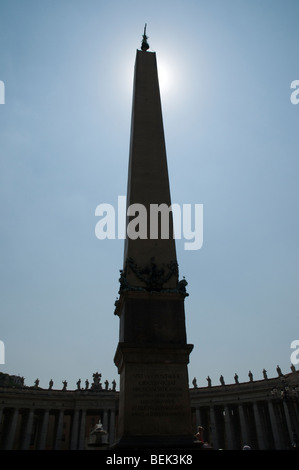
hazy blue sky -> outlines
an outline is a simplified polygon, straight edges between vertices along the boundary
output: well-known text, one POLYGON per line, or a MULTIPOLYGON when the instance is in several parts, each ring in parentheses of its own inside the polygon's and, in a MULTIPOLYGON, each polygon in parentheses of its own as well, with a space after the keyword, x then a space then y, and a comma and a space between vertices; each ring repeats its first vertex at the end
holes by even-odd
POLYGON ((123 240, 98 240, 95 235, 95 208, 102 203, 117 204, 117 196, 126 194, 134 60, 146 22, 151 50, 156 52, 161 79, 161 90, 172 199, 175 203, 204 204, 204 244, 199 251, 185 251, 181 240, 177 244, 180 277, 187 278, 189 296, 185 302, 188 342, 194 344, 189 367, 190 382, 197 376, 198 385, 205 386, 208 374, 214 386, 222 373, 226 383, 233 383, 236 372, 240 381, 247 381, 249 369, 256 379, 261 379, 263 367, 274 377, 278 363, 285 373, 290 372, 291 341, 299 339, 298 237, 299 137, 299 106, 291 103, 291 82, 299 79, 299 2, 295 0, 153 0, 149 2, 106 0, 0 0, 0 79, 5 85, 5 104, 0 106, 1 269, 0 273, 1 305, 0 338, 5 344, 5 365, 0 366, 1 371, 24 376, 26 385, 32 385, 37 377, 44 388, 53 379, 55 388, 62 389, 62 380, 67 380, 69 389, 75 388, 78 378, 92 380, 92 374, 97 371, 110 382, 119 378, 113 360, 118 340, 119 319, 113 313, 119 286, 118 280, 123 258, 123 240))

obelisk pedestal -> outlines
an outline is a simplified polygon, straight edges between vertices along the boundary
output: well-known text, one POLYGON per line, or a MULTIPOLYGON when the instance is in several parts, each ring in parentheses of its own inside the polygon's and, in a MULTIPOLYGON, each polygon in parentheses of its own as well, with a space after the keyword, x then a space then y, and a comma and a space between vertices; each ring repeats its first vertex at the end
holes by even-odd
POLYGON ((193 442, 187 365, 189 361, 189 354, 194 346, 186 344, 184 322, 184 300, 183 293, 127 292, 122 300, 120 319, 121 328, 120 339, 116 353, 115 360, 120 376, 120 391, 118 432, 121 437, 117 447, 179 447, 192 446, 193 442))

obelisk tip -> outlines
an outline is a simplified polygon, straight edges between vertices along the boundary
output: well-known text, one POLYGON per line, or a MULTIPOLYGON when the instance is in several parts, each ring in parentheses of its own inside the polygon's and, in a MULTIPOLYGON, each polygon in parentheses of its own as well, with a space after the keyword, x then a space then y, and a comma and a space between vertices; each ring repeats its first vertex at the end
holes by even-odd
POLYGON ((147 24, 145 24, 144 31, 144 33, 142 37, 143 38, 142 40, 141 49, 146 52, 149 48, 149 45, 147 41, 148 37, 146 34, 146 30, 147 24))

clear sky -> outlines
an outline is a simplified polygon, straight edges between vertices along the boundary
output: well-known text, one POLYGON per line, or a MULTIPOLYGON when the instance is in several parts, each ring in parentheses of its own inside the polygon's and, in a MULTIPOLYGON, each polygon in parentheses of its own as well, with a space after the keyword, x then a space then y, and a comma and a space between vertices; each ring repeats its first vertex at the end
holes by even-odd
POLYGON ((151 50, 156 52, 161 82, 161 91, 172 201, 181 204, 204 204, 204 243, 199 251, 185 251, 182 240, 176 243, 181 278, 187 277, 189 297, 185 301, 188 342, 195 345, 189 363, 190 386, 194 376, 200 386, 206 386, 208 374, 216 386, 222 373, 226 383, 233 383, 236 372, 240 381, 247 381, 250 369, 255 379, 262 379, 263 367, 272 378, 279 363, 284 373, 290 372, 291 341, 299 340, 298 238, 299 106, 291 103, 291 82, 299 79, 299 2, 295 0, 191 0, 128 1, 75 0, 0 0, 0 80, 5 84, 5 104, 0 104, 0 221, 0 300, 1 304, 0 339, 5 345, 5 365, 0 366, 0 371, 24 376, 27 386, 39 378, 41 387, 47 387, 50 379, 54 379, 54 388, 60 389, 64 379, 73 390, 78 379, 91 381, 93 372, 102 372, 103 381, 119 380, 113 360, 118 340, 119 319, 113 313, 119 286, 118 279, 123 260, 123 240, 98 240, 95 235, 95 208, 102 203, 117 204, 118 195, 126 195, 134 60, 146 22, 151 50))

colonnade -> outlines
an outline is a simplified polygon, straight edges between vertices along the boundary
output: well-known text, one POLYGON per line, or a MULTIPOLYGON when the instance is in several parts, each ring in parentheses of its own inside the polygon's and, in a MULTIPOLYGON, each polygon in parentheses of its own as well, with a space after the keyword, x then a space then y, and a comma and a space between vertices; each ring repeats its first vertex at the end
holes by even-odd
POLYGON ((65 449, 74 450, 83 450, 89 447, 89 435, 92 427, 100 421, 105 429, 108 433, 107 443, 113 443, 115 439, 115 426, 116 416, 115 409, 105 408, 101 410, 89 409, 85 407, 59 409, 34 407, 27 408, 23 405, 19 407, 13 407, 11 405, 4 407, 0 407, 0 448, 4 450, 11 450, 15 449, 26 450, 30 449, 39 450, 61 450, 65 449))
POLYGON ((241 450, 245 444, 256 450, 276 450, 291 449, 295 445, 299 446, 299 413, 298 398, 294 397, 285 399, 274 397, 267 392, 263 398, 259 397, 255 398, 253 393, 250 399, 247 394, 246 401, 243 401, 242 393, 236 395, 228 392, 229 398, 220 392, 218 397, 211 400, 211 397, 201 397, 200 389, 197 394, 193 394, 193 414, 196 427, 200 425, 204 428, 204 440, 215 449, 241 450))
MULTIPOLYGON (((294 371, 290 374, 280 375, 276 378, 226 385, 202 387, 198 388, 194 381, 194 388, 190 390, 190 399, 192 411, 194 435, 199 424, 204 427, 204 439, 215 449, 242 449, 244 445, 249 445, 252 449, 263 450, 271 450, 290 449, 296 443, 299 449, 299 408, 298 395, 299 371, 294 371)), ((90 432, 100 421, 104 430, 108 432, 107 444, 114 444, 117 432, 119 391, 105 389, 68 391, 25 387, 22 383, 14 386, 0 386, 0 449, 12 449, 61 450, 65 449, 78 450, 91 448, 90 432)))

